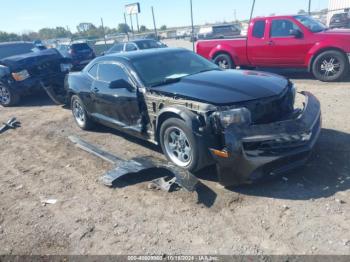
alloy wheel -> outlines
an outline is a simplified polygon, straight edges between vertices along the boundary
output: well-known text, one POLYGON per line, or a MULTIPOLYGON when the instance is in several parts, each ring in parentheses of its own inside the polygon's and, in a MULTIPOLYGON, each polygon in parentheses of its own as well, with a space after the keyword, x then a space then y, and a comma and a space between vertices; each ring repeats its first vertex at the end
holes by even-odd
POLYGON ((10 93, 6 87, 2 86, 0 86, 0 102, 5 105, 10 103, 11 97, 10 98, 10 93))
POLYGON ((219 59, 221 60, 217 61, 218 66, 223 69, 229 69, 229 62, 225 59, 219 59))
POLYGON ((320 66, 320 73, 326 77, 334 76, 340 73, 341 67, 340 61, 338 61, 338 59, 334 57, 325 57, 321 63, 320 66))
POLYGON ((74 100, 73 105, 73 109, 72 107, 73 114, 77 122, 80 126, 84 126, 85 122, 85 113, 84 109, 80 103, 76 100, 74 100))
POLYGON ((165 131, 164 138, 164 144, 166 152, 170 159, 177 165, 181 167, 187 167, 191 162, 193 158, 193 151, 192 146, 189 141, 189 140, 184 132, 180 129, 176 127, 170 127, 165 131))

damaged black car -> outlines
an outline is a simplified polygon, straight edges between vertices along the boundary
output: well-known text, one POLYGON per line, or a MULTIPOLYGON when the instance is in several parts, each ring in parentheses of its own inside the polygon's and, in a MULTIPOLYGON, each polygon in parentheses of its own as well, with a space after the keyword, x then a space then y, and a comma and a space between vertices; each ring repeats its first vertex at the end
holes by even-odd
POLYGON ((71 67, 71 60, 62 57, 56 49, 45 49, 39 48, 32 43, 28 42, 14 42, 12 43, 4 43, 0 44, 0 105, 5 106, 13 106, 19 104, 21 98, 40 89, 45 89, 53 100, 56 96, 65 95, 64 88, 64 80, 71 67))
POLYGON ((219 182, 225 186, 254 182, 265 176, 276 176, 300 166, 307 160, 318 138, 321 128, 321 117, 320 104, 316 97, 307 92, 297 93, 293 84, 283 77, 266 73, 235 70, 223 71, 211 62, 187 50, 169 48, 109 55, 95 59, 81 72, 70 73, 66 79, 67 101, 71 106, 74 118, 78 126, 83 129, 90 129, 97 122, 125 132, 160 145, 166 157, 177 166, 193 172, 213 164, 217 166, 219 182))

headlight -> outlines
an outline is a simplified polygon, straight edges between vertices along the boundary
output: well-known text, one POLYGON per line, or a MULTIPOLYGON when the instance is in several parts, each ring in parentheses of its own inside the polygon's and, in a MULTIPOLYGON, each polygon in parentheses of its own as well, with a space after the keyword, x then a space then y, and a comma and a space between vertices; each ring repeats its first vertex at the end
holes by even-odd
POLYGON ((13 78, 17 81, 24 81, 26 79, 30 77, 30 76, 27 70, 22 70, 22 71, 14 73, 12 73, 13 78))
POLYGON ((218 114, 222 128, 227 128, 229 125, 234 124, 250 124, 251 122, 251 114, 249 110, 248 109, 243 107, 243 108, 232 109, 232 110, 218 112, 218 114))
POLYGON ((66 72, 70 71, 73 66, 71 65, 73 64, 61 64, 60 66, 61 68, 61 72, 66 72))

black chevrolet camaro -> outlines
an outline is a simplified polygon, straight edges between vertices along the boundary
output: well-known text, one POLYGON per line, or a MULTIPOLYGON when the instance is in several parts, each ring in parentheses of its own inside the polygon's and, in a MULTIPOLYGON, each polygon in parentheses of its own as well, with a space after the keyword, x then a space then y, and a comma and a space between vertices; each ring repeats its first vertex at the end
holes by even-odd
POLYGON ((259 72, 232 70, 224 71, 211 62, 187 50, 167 48, 109 55, 94 59, 82 72, 70 73, 66 79, 67 99, 71 105, 74 118, 80 129, 91 129, 96 122, 115 128, 160 145, 167 158, 178 166, 194 172, 206 166, 216 164, 220 183, 226 186, 254 181, 264 176, 274 176, 284 173, 305 163, 319 135, 321 128, 321 115, 319 102, 311 93, 297 93, 292 83, 286 79, 276 75, 259 72), (296 97, 302 101, 295 104, 296 97))

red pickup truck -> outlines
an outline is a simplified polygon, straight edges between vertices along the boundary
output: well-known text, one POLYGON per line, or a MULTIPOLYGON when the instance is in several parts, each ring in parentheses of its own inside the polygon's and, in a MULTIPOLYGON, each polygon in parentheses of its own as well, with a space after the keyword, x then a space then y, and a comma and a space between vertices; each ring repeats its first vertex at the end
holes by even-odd
POLYGON ((196 45, 196 52, 204 57, 213 61, 221 67, 225 69, 240 67, 243 68, 266 67, 279 68, 304 68, 309 70, 318 79, 322 81, 338 81, 342 79, 347 75, 349 70, 350 48, 350 30, 338 29, 340 30, 331 30, 319 22, 308 16, 297 15, 295 16, 285 16, 263 17, 253 19, 249 26, 247 37, 242 37, 230 39, 210 40, 198 41, 196 45))

